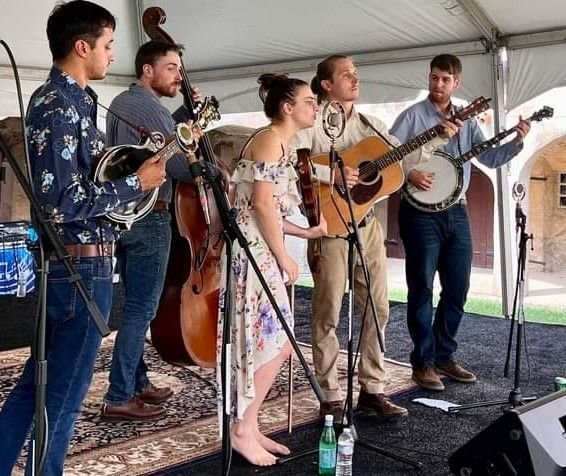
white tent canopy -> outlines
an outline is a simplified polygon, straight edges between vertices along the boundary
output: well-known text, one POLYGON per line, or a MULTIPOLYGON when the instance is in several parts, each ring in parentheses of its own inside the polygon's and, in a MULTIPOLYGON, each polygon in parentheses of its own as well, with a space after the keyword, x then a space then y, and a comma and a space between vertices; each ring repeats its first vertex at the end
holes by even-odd
MULTIPOLYGON (((222 113, 259 111, 261 107, 257 93, 256 77, 265 72, 285 72, 309 80, 313 75, 317 62, 330 54, 339 53, 353 56, 358 66, 362 87, 361 103, 395 102, 413 99, 426 87, 428 63, 437 53, 452 53, 461 57, 464 69, 464 79, 458 95, 467 100, 480 96, 493 96, 497 130, 503 122, 505 112, 550 89, 566 85, 566 2, 562 0, 363 0, 205 0, 98 0, 116 15, 118 23, 115 39, 116 60, 107 79, 95 87, 104 105, 133 80, 135 51, 147 39, 141 26, 142 13, 149 6, 160 6, 168 17, 162 28, 177 42, 186 45, 184 60, 192 81, 207 95, 215 95, 220 101, 222 113)), ((53 0, 1 0, 0 36, 13 50, 18 65, 26 103, 30 94, 45 78, 51 62, 45 31, 47 16, 57 2, 53 0)), ((497 175, 497 193, 499 232, 501 239, 501 272, 504 301, 509 308, 512 285, 507 277, 514 275, 511 271, 510 214, 508 177, 499 169, 497 175)), ((0 117, 19 115, 12 72, 7 57, 0 54, 0 117)))
MULTIPOLYGON (((133 79, 135 52, 140 43, 147 40, 140 25, 141 14, 148 6, 161 6, 168 16, 163 28, 176 41, 186 45, 185 62, 193 82, 208 94, 214 94, 220 99, 223 113, 255 111, 260 109, 255 80, 260 73, 270 71, 291 72, 305 79, 312 77, 317 61, 331 53, 351 54, 357 59, 363 84, 361 101, 367 103, 395 102, 414 98, 418 91, 426 88, 427 65, 431 57, 441 52, 451 52, 461 56, 464 64, 464 80, 461 95, 467 99, 490 93, 493 38, 508 48, 510 75, 507 94, 507 107, 511 108, 551 88, 566 85, 566 69, 563 62, 566 50, 566 2, 559 0, 530 1, 524 0, 321 0, 300 1, 209 0, 205 2, 170 0, 101 0, 101 4, 110 9, 118 19, 115 48, 117 58, 105 85, 123 87, 133 79)), ((52 0, 1 0, 0 36, 12 47, 24 80, 32 80, 30 86, 43 79, 51 61, 45 34, 46 18, 56 2, 52 0)), ((7 98, 14 90, 6 56, 0 56, 0 106, 12 112, 7 98)))

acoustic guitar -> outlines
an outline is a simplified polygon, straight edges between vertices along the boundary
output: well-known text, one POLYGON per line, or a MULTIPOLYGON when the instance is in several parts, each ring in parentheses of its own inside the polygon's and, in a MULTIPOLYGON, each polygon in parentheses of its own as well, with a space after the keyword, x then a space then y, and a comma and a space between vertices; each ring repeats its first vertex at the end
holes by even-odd
MULTIPOLYGON (((339 152, 345 166, 359 169, 359 182, 350 190, 354 215, 354 219, 359 223, 375 203, 385 198, 399 189, 404 184, 404 175, 400 162, 407 155, 442 134, 443 129, 440 123, 398 147, 392 148, 381 138, 377 136, 371 136, 364 139, 352 147, 339 152)), ((332 236, 342 236, 348 233, 351 221, 344 186, 336 184, 331 188, 328 184, 320 183, 319 202, 320 211, 324 216, 328 224, 328 233, 332 236)), ((453 122, 459 120, 464 121, 488 109, 490 100, 480 96, 464 108, 458 110, 447 119, 453 122)), ((319 154, 309 157, 315 165, 328 166, 328 154, 319 154)), ((299 167, 299 175, 301 184, 308 180, 300 175, 305 167, 299 167)), ((316 213, 316 210, 309 209, 307 213, 316 213)), ((305 204, 305 209, 309 208, 309 204, 305 204)))

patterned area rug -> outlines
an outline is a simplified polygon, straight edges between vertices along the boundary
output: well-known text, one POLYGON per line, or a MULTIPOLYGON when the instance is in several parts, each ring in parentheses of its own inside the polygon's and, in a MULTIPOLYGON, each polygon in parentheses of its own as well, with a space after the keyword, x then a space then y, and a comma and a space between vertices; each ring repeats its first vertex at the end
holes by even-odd
MULTIPOLYGON (((148 422, 108 422, 100 419, 101 400, 106 390, 114 335, 104 339, 95 369, 95 375, 78 421, 65 467, 65 476, 99 476, 122 475, 134 476, 148 474, 175 467, 220 451, 216 405, 214 369, 173 366, 162 361, 151 346, 147 346, 146 354, 152 382, 158 385, 169 385, 175 390, 175 394, 167 404, 167 414, 162 419, 148 422)), ((288 428, 288 365, 279 374, 260 415, 261 428, 268 433, 276 433, 288 428)), ((299 363, 295 358, 292 415, 292 427, 316 421, 318 414, 318 402, 299 363)), ((13 386, 29 353, 28 349, 0 352, 0 405, 13 386)), ((386 361, 390 380, 386 391, 389 395, 414 388, 410 379, 411 371, 408 365, 391 361, 386 361)), ((346 354, 341 354, 339 363, 341 378, 346 385, 346 354)), ((300 344, 308 363, 313 362, 309 346, 300 344)), ((23 475, 23 457, 14 475, 23 475)))

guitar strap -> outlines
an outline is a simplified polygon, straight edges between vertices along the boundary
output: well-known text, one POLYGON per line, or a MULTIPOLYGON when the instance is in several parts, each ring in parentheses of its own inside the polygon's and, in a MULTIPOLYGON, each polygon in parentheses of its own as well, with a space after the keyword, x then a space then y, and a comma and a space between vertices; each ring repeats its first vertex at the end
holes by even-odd
POLYGON ((151 131, 141 125, 137 125, 129 121, 116 112, 105 106, 99 102, 96 104, 101 107, 108 112, 114 116, 120 121, 121 121, 134 130, 140 135, 140 143, 144 141, 147 138, 151 138, 152 136, 151 131))
POLYGON ((393 148, 395 147, 388 138, 374 127, 368 119, 367 117, 362 114, 362 113, 358 112, 360 119, 364 125, 374 131, 377 136, 378 136, 391 147, 393 148))

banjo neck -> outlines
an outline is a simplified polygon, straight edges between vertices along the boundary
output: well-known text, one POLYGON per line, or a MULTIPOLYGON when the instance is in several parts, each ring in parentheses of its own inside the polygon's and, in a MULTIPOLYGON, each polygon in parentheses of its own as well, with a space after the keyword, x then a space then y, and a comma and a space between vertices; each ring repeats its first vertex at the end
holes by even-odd
MULTIPOLYGON (((468 161, 496 145, 502 140, 518 130, 518 124, 511 128, 500 132, 490 139, 483 142, 475 146, 467 152, 458 157, 453 160, 455 165, 461 166, 468 161)), ((553 116, 553 108, 546 106, 544 107, 530 116, 526 121, 540 121, 544 118, 549 118, 553 116)))
MULTIPOLYGON (((372 161, 377 171, 382 171, 395 164, 402 161, 405 156, 418 149, 443 133, 443 125, 440 123, 423 132, 407 142, 392 149, 378 158, 372 161)), ((484 111, 488 108, 490 99, 486 99, 482 96, 474 100, 468 105, 452 114, 447 120, 454 122, 458 120, 464 121, 484 111)), ((374 169, 366 166, 365 170, 360 170, 360 179, 366 179, 374 174, 374 169)))
POLYGON ((466 162, 470 160, 496 145, 502 140, 513 133, 517 130, 517 126, 512 127, 512 128, 502 131, 490 139, 483 142, 475 146, 467 152, 454 159, 454 163, 458 166, 462 166, 466 162))

